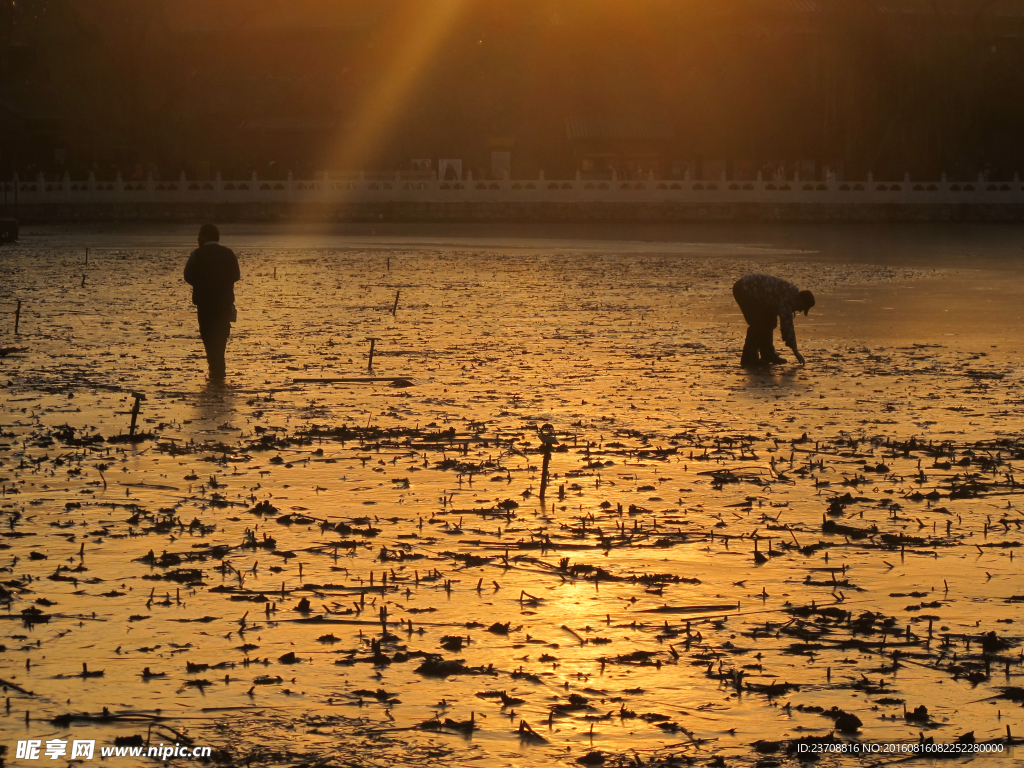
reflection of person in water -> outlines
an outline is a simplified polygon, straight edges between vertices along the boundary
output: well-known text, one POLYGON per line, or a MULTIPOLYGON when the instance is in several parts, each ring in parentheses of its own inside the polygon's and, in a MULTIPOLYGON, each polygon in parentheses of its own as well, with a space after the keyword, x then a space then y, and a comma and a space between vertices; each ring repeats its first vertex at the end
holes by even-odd
POLYGON ((790 283, 772 276, 760 274, 751 274, 740 279, 733 285, 733 294, 748 324, 746 338, 741 357, 741 365, 745 367, 764 366, 786 362, 777 353, 773 344, 773 335, 777 322, 781 321, 781 334, 784 342, 792 349, 800 365, 806 361, 798 350, 793 322, 794 312, 803 311, 805 315, 816 303, 811 291, 801 290, 790 283))
POLYGON ((198 241, 199 247, 191 253, 184 271, 184 280, 193 287, 192 302, 197 308, 199 328, 206 352, 210 379, 223 379, 226 374, 225 352, 231 324, 235 319, 233 284, 240 279, 239 262, 233 251, 219 244, 219 231, 214 224, 203 224, 199 230, 198 241))

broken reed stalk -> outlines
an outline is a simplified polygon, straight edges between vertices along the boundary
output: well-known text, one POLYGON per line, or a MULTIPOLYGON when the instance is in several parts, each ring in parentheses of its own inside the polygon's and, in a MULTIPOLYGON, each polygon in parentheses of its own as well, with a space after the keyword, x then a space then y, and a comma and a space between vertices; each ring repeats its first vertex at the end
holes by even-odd
POLYGON ((367 371, 372 373, 373 367, 372 369, 376 338, 370 338, 370 347, 368 359, 367 371))
POLYGON ((397 290, 395 296, 394 302, 391 313, 393 317, 396 317, 397 307, 399 302, 400 290, 397 290))
POLYGON ((15 318, 15 322, 14 333, 18 335, 19 329, 21 309, 21 302, 20 298, 17 303, 15 318))
POLYGON ((130 436, 134 436, 137 425, 137 420, 140 410, 140 402, 146 399, 144 395, 140 393, 132 393, 134 399, 134 403, 131 414, 131 420, 129 434, 130 436))
POLYGON ((550 445, 545 444, 542 448, 543 455, 539 497, 542 502, 545 500, 546 492, 549 481, 549 468, 552 449, 550 445))
POLYGON ((542 442, 541 452, 543 456, 541 477, 539 494, 539 498, 543 506, 549 481, 549 472, 551 456, 553 448, 557 441, 554 434, 554 427, 550 424, 543 424, 539 430, 539 435, 542 442))

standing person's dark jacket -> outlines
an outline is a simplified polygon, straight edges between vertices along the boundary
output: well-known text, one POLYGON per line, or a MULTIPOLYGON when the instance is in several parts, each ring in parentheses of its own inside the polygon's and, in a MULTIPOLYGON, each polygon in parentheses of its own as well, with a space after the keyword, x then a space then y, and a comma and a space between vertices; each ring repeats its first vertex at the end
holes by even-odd
POLYGON ((230 308, 234 302, 233 284, 240 279, 239 263, 234 252, 215 241, 210 241, 192 252, 184 269, 184 281, 193 286, 192 303, 201 308, 230 308))

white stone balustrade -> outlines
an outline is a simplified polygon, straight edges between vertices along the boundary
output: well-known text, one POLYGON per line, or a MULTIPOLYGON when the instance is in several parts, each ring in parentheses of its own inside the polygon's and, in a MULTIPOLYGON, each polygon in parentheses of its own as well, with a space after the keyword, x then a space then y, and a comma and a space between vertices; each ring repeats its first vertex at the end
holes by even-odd
POLYGON ((84 180, 38 176, 31 180, 6 181, 7 201, 27 205, 53 204, 140 203, 184 204, 307 203, 325 204, 359 202, 560 203, 583 202, 632 203, 705 203, 919 205, 1024 204, 1024 186, 1017 175, 1011 182, 971 181, 914 181, 906 177, 899 181, 859 180, 837 181, 833 176, 824 181, 794 180, 733 180, 583 179, 578 173, 575 179, 521 179, 475 180, 470 177, 459 181, 380 175, 322 173, 311 179, 260 180, 255 173, 245 180, 222 180, 219 172, 213 181, 190 180, 183 174, 175 180, 131 180, 97 181, 92 174, 84 180))

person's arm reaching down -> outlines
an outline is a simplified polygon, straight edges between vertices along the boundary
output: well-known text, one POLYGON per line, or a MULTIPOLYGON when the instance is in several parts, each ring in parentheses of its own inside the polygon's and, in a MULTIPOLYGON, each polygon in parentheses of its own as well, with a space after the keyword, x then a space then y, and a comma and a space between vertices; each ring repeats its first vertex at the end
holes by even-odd
POLYGON ((798 362, 802 365, 805 363, 805 359, 798 350, 792 311, 786 311, 780 314, 780 329, 782 337, 785 343, 793 352, 798 362))

